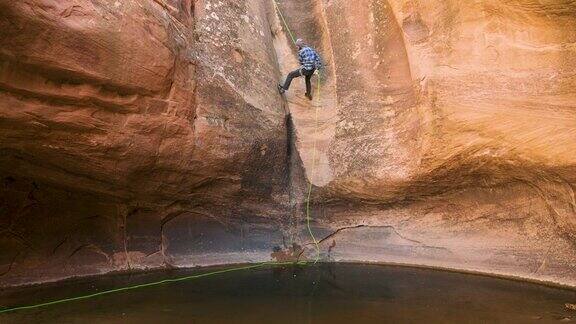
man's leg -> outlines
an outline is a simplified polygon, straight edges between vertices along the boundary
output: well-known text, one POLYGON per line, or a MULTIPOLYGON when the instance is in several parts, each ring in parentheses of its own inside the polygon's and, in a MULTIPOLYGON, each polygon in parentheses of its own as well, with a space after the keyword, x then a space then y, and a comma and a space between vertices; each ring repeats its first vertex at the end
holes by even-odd
POLYGON ((305 76, 306 86, 306 97, 310 100, 312 100, 312 92, 311 79, 314 73, 314 70, 310 70, 312 71, 306 71, 304 72, 305 76))
POLYGON ((312 75, 306 75, 305 79, 306 83, 306 94, 307 96, 311 96, 311 81, 312 75))
POLYGON ((284 90, 288 90, 290 86, 293 79, 302 76, 299 69, 294 71, 293 71, 288 74, 284 84, 282 87, 284 90))

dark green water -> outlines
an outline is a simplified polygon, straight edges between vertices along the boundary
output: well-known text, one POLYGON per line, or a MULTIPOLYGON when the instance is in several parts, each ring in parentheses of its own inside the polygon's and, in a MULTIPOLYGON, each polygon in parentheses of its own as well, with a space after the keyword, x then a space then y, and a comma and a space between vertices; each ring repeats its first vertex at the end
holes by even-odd
MULTIPOLYGON (((153 287, 43 308, 0 315, 0 323, 262 323, 555 323, 576 322, 576 311, 567 310, 564 303, 576 303, 576 291, 558 289, 532 284, 479 276, 429 270, 375 265, 324 264, 319 266, 290 267, 275 269, 268 268, 231 273, 189 281, 153 287)), ((7 306, 26 304, 80 295, 117 287, 190 274, 194 272, 179 271, 125 276, 110 276, 0 292, 0 304, 7 306)))

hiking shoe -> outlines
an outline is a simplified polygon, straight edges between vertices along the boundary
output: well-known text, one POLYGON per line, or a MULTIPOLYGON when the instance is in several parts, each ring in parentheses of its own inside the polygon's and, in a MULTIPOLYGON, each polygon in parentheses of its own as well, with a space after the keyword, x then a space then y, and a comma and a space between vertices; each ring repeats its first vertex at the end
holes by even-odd
POLYGON ((310 100, 312 100, 313 99, 311 94, 307 93, 304 95, 310 100))
POLYGON ((285 92, 285 90, 282 85, 278 84, 278 89, 280 94, 284 94, 285 92))

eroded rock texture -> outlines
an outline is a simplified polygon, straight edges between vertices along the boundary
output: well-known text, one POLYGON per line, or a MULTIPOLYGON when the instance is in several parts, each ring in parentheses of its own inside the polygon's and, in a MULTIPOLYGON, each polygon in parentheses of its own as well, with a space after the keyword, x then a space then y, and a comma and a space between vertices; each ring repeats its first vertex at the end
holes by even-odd
MULTIPOLYGON (((327 66, 313 103, 304 98, 303 82, 296 80, 284 99, 277 94, 276 84, 283 74, 297 67, 294 48, 272 0, 158 0, 134 1, 66 0, 0 1, 0 202, 0 285, 20 284, 120 270, 269 260, 274 247, 304 246, 303 256, 312 258, 315 252, 304 221, 307 183, 313 183, 313 227, 324 260, 396 262, 516 276, 576 286, 575 124, 576 4, 567 0, 468 1, 444 0, 284 0, 276 2, 294 34, 307 40, 322 53, 327 66)), ((294 251, 276 251, 272 255, 294 255, 294 251)))
POLYGON ((270 4, 260 1, 239 2, 235 1, 87 1, 33 0, 35 1, 0 1, 0 171, 2 179, 0 221, 0 282, 4 284, 21 283, 117 270, 257 260, 263 257, 256 252, 264 249, 267 258, 272 245, 281 242, 283 223, 288 205, 287 148, 284 107, 275 87, 278 70, 267 20, 270 4), (204 258, 202 254, 215 252, 222 256, 204 258), (222 239, 214 243, 210 233, 222 239))

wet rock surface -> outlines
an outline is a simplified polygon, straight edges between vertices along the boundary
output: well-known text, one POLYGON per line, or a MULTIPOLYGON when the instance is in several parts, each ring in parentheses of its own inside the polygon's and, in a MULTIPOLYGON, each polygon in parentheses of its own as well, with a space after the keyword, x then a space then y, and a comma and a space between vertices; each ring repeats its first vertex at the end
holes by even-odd
POLYGON ((576 6, 570 1, 479 1, 361 0, 285 0, 276 2, 290 29, 320 51, 327 66, 311 103, 304 96, 303 82, 297 79, 285 97, 279 96, 275 86, 285 73, 296 68, 295 51, 272 1, 190 0, 108 1, 0 0, 0 286, 18 285, 114 271, 260 261, 279 255, 293 257, 291 247, 299 245, 298 257, 314 258, 316 251, 305 222, 308 183, 312 183, 312 229, 324 260, 408 263, 514 276, 576 286, 575 115, 575 46, 576 6))

